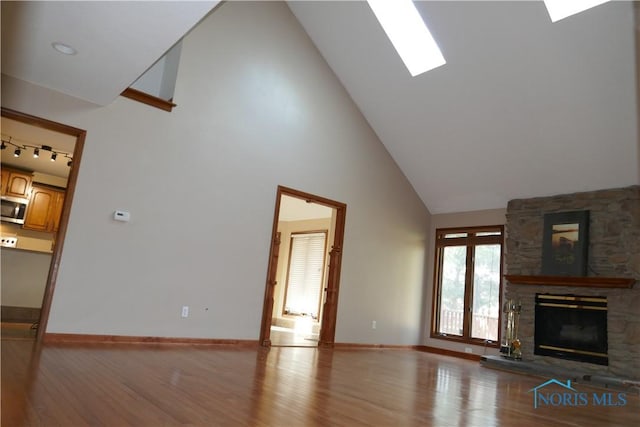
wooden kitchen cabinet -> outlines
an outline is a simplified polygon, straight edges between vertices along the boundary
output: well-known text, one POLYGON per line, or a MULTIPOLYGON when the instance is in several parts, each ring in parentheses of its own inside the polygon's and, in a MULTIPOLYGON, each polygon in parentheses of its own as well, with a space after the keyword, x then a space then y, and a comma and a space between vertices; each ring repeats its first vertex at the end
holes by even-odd
POLYGON ((55 206, 52 212, 52 230, 54 233, 58 231, 64 202, 65 192, 63 191, 58 191, 56 197, 56 201, 55 206))
POLYGON ((11 196, 15 197, 28 198, 32 183, 32 175, 27 172, 15 170, 2 166, 1 175, 1 192, 2 196, 11 196))
POLYGON ((34 184, 32 187, 31 197, 27 208, 25 220, 23 228, 36 231, 49 232, 57 232, 59 226, 61 213, 64 200, 65 191, 60 189, 34 184))
POLYGON ((10 172, 5 168, 3 166, 0 171, 1 175, 1 180, 0 191, 1 195, 5 196, 5 189, 8 183, 9 176, 10 172))

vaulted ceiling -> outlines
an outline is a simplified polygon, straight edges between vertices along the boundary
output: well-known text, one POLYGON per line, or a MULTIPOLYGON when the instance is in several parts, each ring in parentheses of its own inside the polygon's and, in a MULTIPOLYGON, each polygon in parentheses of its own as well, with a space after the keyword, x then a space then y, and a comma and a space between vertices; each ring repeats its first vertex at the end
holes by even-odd
POLYGON ((141 75, 208 13, 219 1, 150 2, 140 1, 18 1, 3 1, 2 6, 2 73, 100 105, 108 105, 141 75), (62 42, 76 49, 78 54, 70 56, 61 55, 52 48, 52 43, 62 42))
MULTIPOLYGON (((640 183, 640 156, 638 132, 637 33, 632 2, 618 0, 552 24, 542 2, 502 1, 417 1, 416 6, 430 28, 448 63, 417 77, 411 77, 365 2, 317 1, 291 1, 288 5, 432 214, 504 207, 512 199, 634 185, 640 183)), ((219 2, 2 2, 2 73, 104 106, 110 103, 219 2), (50 48, 54 41, 63 41, 83 52, 68 59, 50 48)))

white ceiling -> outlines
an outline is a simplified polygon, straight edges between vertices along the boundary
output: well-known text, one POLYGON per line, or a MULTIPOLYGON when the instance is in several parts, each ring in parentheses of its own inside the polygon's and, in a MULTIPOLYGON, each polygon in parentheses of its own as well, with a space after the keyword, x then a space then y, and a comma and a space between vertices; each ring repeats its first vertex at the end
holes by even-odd
POLYGON ((411 77, 365 2, 289 2, 290 7, 430 211, 440 213, 505 207, 508 200, 639 184, 638 116, 635 59, 633 6, 630 1, 609 3, 552 24, 542 2, 418 1, 416 5, 440 47, 448 64, 416 77, 411 77))
MULTIPOLYGON (((442 50, 448 64, 412 79, 365 2, 305 1, 287 3, 432 214, 504 207, 509 199, 550 195, 631 185, 640 183, 633 7, 630 1, 611 2, 552 25, 542 2, 422 1, 415 2, 442 50)), ((219 2, 215 1, 181 2, 2 2, 2 73, 102 105, 109 104, 219 2), (76 56, 63 56, 50 47, 55 40, 75 46, 79 52, 76 56)))
POLYGON ((135 1, 55 1, 45 2, 19 1, 2 1, 2 73, 77 97, 99 105, 108 105, 141 75, 220 1, 163 1, 157 2, 135 1), (62 42, 75 48, 79 52, 72 56, 60 54, 51 47, 52 42, 62 42))
POLYGON ((304 200, 282 194, 280 202, 280 208, 278 217, 280 221, 292 221, 318 219, 331 218, 333 213, 333 209, 316 203, 308 203, 304 200))

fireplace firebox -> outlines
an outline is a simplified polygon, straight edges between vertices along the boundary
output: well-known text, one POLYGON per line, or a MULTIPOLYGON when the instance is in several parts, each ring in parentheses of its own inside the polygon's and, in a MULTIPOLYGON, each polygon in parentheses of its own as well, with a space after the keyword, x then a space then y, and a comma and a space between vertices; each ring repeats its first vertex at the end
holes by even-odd
POLYGON ((542 294, 536 294, 535 311, 534 354, 597 364, 602 365, 608 365, 607 317, 607 297, 542 294))

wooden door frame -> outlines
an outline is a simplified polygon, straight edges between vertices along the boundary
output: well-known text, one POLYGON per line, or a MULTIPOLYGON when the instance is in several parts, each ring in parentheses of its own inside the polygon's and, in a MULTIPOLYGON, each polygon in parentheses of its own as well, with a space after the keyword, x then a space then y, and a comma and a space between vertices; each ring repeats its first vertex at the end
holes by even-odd
POLYGON ((79 167, 86 137, 86 131, 84 130, 2 107, 0 111, 1 116, 30 125, 72 136, 76 138, 73 155, 73 159, 68 178, 63 207, 58 230, 56 235, 54 248, 44 293, 36 339, 36 343, 41 343, 44 337, 50 312, 51 304, 55 287, 69 219, 70 212, 78 176, 79 167))
POLYGON ((336 219, 332 249, 331 248, 327 284, 325 290, 326 292, 320 330, 319 346, 326 347, 332 347, 334 343, 337 314, 337 307, 340 279, 342 251, 344 240, 344 236, 346 212, 346 204, 308 193, 282 186, 278 186, 277 191, 270 248, 262 317, 259 341, 261 345, 267 347, 271 346, 270 329, 273 315, 274 293, 275 282, 271 279, 275 277, 277 266, 272 261, 273 257, 278 255, 273 253, 277 237, 281 196, 285 195, 336 209, 336 219))

